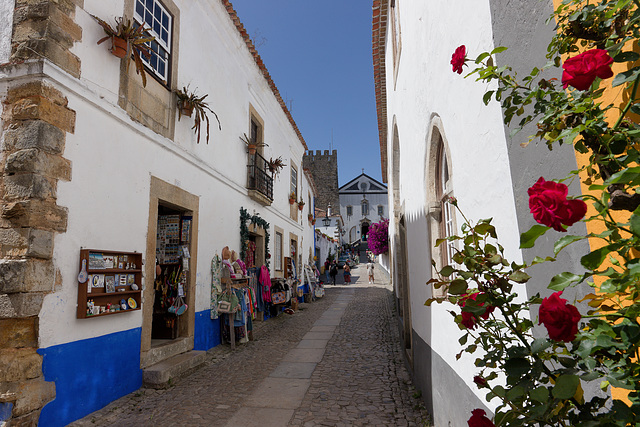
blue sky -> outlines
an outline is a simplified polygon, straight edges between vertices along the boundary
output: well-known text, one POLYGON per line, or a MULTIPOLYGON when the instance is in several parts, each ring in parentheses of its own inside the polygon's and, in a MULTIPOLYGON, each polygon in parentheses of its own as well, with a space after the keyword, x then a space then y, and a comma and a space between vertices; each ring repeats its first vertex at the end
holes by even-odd
POLYGON ((366 174, 381 181, 381 172, 373 74, 371 32, 372 0, 330 0, 326 1, 300 0, 231 0, 235 10, 257 47, 258 51, 292 114, 310 150, 328 150, 333 136, 333 148, 338 150, 339 185, 345 184, 365 170, 366 174))

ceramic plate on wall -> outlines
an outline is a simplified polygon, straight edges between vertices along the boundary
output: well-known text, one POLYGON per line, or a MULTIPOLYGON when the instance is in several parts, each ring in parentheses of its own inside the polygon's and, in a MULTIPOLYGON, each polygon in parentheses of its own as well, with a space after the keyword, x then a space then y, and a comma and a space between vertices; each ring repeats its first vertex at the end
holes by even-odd
POLYGON ((135 300, 134 299, 130 297, 127 301, 128 305, 130 309, 135 309, 137 308, 137 304, 135 300))

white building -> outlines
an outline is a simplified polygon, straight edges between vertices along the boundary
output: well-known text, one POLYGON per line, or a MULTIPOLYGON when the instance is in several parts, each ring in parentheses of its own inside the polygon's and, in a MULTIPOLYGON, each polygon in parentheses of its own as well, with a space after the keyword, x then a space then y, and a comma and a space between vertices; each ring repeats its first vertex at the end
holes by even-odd
POLYGON ((220 318, 211 319, 212 259, 227 245, 257 266, 269 264, 272 276, 282 276, 284 256, 303 263, 313 260, 315 232, 307 216, 313 209, 313 186, 301 167, 306 144, 267 70, 228 0, 118 0, 50 1, 44 9, 35 3, 0 0, 3 24, 0 28, 0 97, 2 101, 2 181, 0 231, 0 328, 7 339, 2 348, 21 349, 2 356, 14 369, 11 377, 0 375, 0 392, 15 422, 65 425, 142 386, 144 368, 177 353, 208 349, 220 343, 220 318), (188 248, 190 259, 182 284, 188 309, 171 328, 176 336, 168 346, 156 347, 157 321, 156 264, 179 257, 178 246, 188 248), (105 35, 92 14, 114 25, 120 16, 150 25, 158 43, 146 64, 147 80, 145 88, 134 66, 110 54, 111 40, 97 44, 105 35), (108 286, 111 273, 126 269, 126 310, 114 311, 120 297, 93 290, 82 281, 81 248, 91 249, 113 263, 113 254, 129 254, 102 275, 108 286), (175 91, 184 87, 197 91, 219 117, 221 128, 211 112, 209 131, 203 126, 199 144, 192 128, 195 119, 178 115, 175 91), (266 169, 265 160, 281 156, 286 165, 276 180, 266 169), (246 134, 250 139, 269 144, 250 155, 241 137, 246 134), (99 315, 87 316, 88 302, 107 310, 99 315), (308 201, 302 209, 287 200, 292 191, 298 200, 308 201))
POLYGON ((366 242, 369 229, 372 224, 383 220, 389 218, 387 186, 381 183, 367 175, 363 172, 362 174, 340 187, 339 191, 340 209, 340 213, 344 219, 344 227, 345 233, 342 237, 342 244, 352 244, 360 242, 366 242))

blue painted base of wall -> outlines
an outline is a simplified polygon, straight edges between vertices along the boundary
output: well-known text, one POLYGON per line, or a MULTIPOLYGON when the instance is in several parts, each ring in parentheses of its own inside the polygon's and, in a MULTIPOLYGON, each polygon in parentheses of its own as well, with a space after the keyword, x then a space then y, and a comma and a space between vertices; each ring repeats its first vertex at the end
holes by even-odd
POLYGON ((206 351, 222 343, 221 336, 221 320, 220 318, 212 320, 210 317, 210 310, 206 310, 195 313, 194 342, 194 350, 201 350, 206 351))
POLYGON ((140 367, 141 327, 98 337, 40 349, 38 351, 43 357, 43 369, 45 380, 56 382, 56 398, 42 409, 39 421, 39 427, 63 426, 103 407, 115 400, 140 388, 142 384, 142 371, 140 367))

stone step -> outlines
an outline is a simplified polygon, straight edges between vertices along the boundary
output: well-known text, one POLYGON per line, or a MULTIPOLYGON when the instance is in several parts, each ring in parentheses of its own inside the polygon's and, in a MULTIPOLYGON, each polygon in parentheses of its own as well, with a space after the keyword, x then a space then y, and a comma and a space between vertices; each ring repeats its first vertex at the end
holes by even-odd
POLYGON ((148 367, 143 370, 143 387, 158 389, 168 388, 173 382, 194 372, 206 362, 207 354, 205 351, 189 351, 171 357, 148 367))

